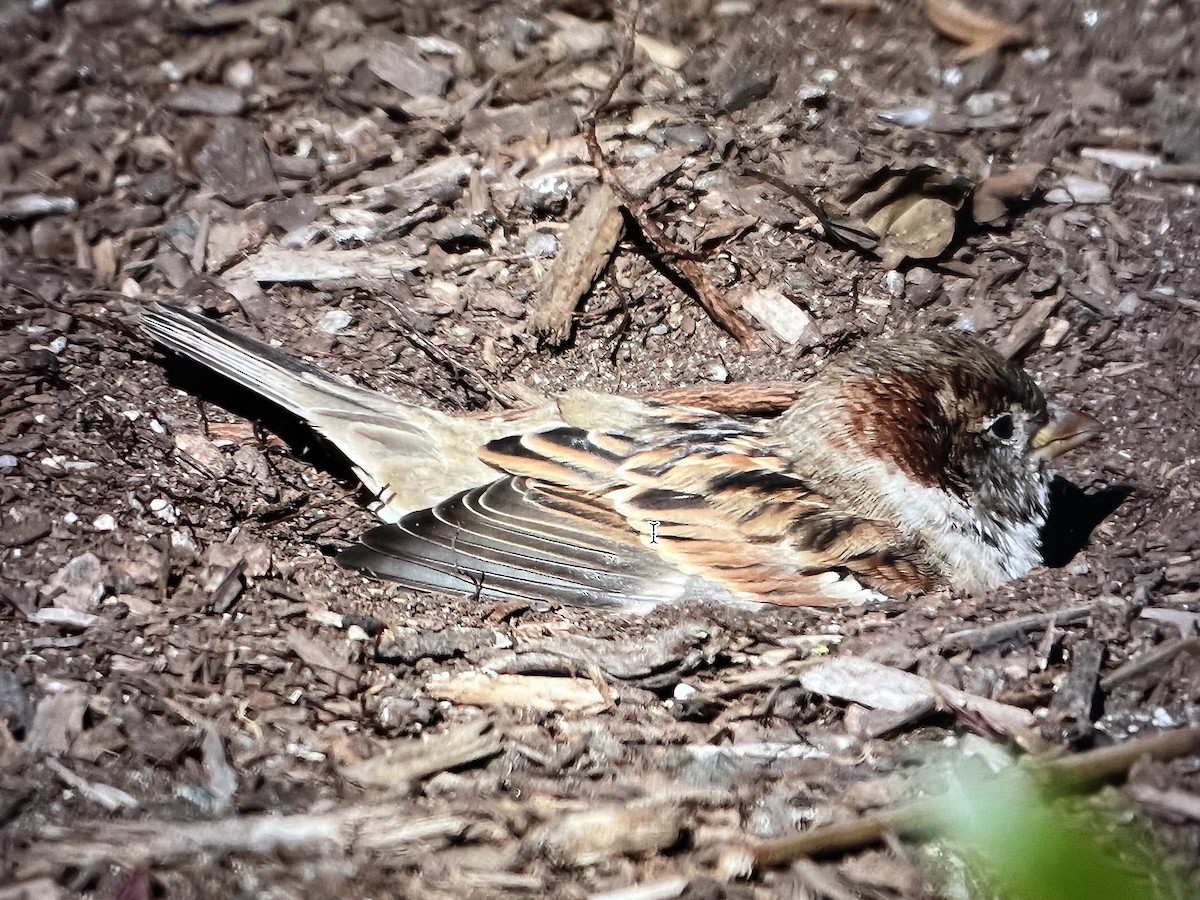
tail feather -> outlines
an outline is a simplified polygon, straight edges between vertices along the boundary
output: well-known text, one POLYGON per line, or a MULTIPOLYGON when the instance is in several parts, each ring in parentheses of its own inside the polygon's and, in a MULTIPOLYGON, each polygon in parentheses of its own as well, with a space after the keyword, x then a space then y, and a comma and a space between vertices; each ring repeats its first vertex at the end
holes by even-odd
POLYGON ((491 440, 521 429, 522 421, 454 418, 439 412, 407 404, 386 395, 346 383, 305 362, 208 319, 176 307, 150 303, 141 310, 139 324, 155 342, 264 397, 301 418, 332 443, 348 458, 366 488, 377 498, 376 513, 385 521, 394 521, 407 512, 431 506, 456 493, 493 480, 497 473, 478 459, 476 450, 491 440))
POLYGON ((178 354, 202 364, 238 384, 261 395, 307 421, 323 413, 346 414, 353 410, 362 413, 383 411, 381 401, 395 409, 398 403, 378 393, 351 385, 337 379, 315 366, 237 332, 217 322, 176 307, 151 304, 141 308, 139 324, 156 342, 178 354))

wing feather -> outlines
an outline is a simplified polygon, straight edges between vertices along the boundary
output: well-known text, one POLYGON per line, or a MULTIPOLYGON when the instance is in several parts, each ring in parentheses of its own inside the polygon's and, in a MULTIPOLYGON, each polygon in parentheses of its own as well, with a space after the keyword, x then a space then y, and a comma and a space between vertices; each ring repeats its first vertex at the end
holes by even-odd
POLYGON ((871 588, 899 597, 934 586, 934 570, 922 564, 918 544, 889 525, 842 511, 797 473, 789 449, 777 443, 764 425, 700 410, 647 405, 637 423, 622 433, 564 426, 491 441, 479 457, 506 475, 487 487, 464 492, 430 509, 410 514, 396 524, 375 529, 342 558, 349 564, 420 588, 450 585, 487 596, 520 596, 577 603, 621 605, 664 602, 689 597, 715 597, 790 605, 827 605, 863 597, 871 588))

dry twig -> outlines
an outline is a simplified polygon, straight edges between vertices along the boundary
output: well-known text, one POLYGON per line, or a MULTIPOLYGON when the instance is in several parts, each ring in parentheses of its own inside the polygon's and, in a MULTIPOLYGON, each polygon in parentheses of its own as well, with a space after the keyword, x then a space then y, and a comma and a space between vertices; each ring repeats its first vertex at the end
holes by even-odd
MULTIPOLYGON (((754 844, 748 851, 756 867, 772 867, 787 864, 800 858, 855 849, 877 843, 890 833, 917 835, 928 831, 935 818, 937 799, 908 804, 852 821, 821 826, 798 834, 754 844)), ((1176 730, 1147 736, 1116 745, 1053 760, 1033 762, 1028 768, 1034 775, 1046 779, 1049 787, 1058 792, 1085 791, 1102 782, 1123 777, 1138 760, 1146 757, 1159 761, 1171 760, 1200 750, 1200 728, 1176 730)))
POLYGON ((581 131, 589 150, 590 160, 599 173, 602 183, 614 193, 648 239, 686 280, 709 315, 745 347, 759 347, 763 343, 751 327, 732 310, 702 270, 695 253, 672 239, 650 216, 642 199, 635 196, 619 179, 605 158, 596 133, 596 122, 599 112, 611 99, 618 85, 631 69, 641 7, 641 0, 632 0, 624 38, 619 52, 618 65, 605 87, 595 98, 581 121, 581 131))

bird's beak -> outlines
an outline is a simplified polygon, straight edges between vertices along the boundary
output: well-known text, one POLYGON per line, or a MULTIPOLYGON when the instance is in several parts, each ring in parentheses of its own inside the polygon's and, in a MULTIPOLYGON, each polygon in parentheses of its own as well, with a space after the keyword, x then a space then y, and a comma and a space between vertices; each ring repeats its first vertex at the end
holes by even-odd
POLYGON ((1030 444, 1033 454, 1047 461, 1053 460, 1084 443, 1099 433, 1100 423, 1089 415, 1072 411, 1064 411, 1056 414, 1054 418, 1034 435, 1030 444))

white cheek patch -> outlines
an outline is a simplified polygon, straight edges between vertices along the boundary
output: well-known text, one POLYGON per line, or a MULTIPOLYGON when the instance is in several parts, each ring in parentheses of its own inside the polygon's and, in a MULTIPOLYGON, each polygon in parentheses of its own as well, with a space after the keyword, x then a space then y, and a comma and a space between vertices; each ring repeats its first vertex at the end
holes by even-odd
POLYGON ((880 486, 881 498, 866 514, 892 522, 913 523, 916 538, 943 564, 939 568, 946 572, 952 587, 961 590, 975 590, 991 588, 1027 573, 1041 562, 1039 547, 1041 522, 990 520, 980 523, 977 514, 963 501, 941 489, 920 486, 886 463, 876 461, 863 468, 871 472, 867 479, 880 486), (989 541, 980 534, 979 524, 988 528, 989 541))

